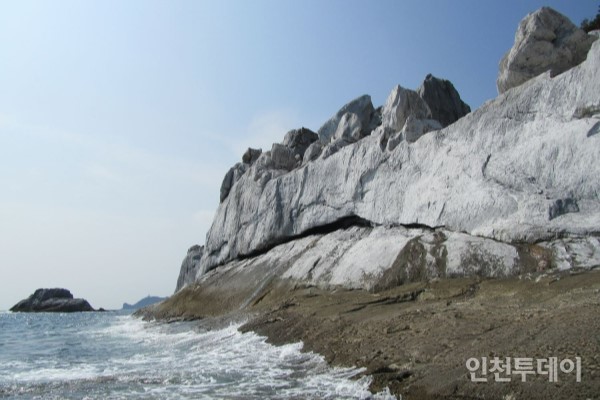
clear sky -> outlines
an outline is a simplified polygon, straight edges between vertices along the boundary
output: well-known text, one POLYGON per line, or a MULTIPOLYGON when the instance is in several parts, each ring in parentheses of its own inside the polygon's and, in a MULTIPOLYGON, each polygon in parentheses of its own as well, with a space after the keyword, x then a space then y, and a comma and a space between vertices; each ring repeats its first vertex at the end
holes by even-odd
POLYGON ((451 80, 472 109, 496 95, 495 82, 500 58, 512 45, 517 24, 527 13, 548 4, 578 23, 597 14, 597 1, 485 1, 367 0, 171 1, 0 1, 0 309, 7 309, 39 287, 65 287, 97 307, 116 308, 150 294, 166 296, 173 292, 182 260, 191 244, 202 244, 218 203, 220 182, 229 167, 238 161, 247 146, 268 148, 289 130, 303 125, 314 130, 348 100, 370 93, 375 105, 381 105, 395 84, 415 89, 428 73, 451 80))

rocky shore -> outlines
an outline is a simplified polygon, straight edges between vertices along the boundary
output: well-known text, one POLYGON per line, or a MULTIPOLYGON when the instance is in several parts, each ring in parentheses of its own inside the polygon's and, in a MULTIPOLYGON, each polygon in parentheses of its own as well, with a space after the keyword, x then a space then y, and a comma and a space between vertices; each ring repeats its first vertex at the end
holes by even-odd
POLYGON ((600 391, 600 341, 597 334, 600 328, 600 270, 528 274, 506 279, 458 278, 414 283, 375 293, 363 290, 340 289, 331 291, 289 282, 273 282, 264 287, 264 292, 251 304, 240 310, 238 306, 223 302, 222 295, 208 293, 202 285, 190 285, 160 305, 144 310, 146 317, 163 319, 168 321, 202 319, 202 325, 219 327, 232 321, 248 321, 240 330, 256 332, 267 337, 270 343, 279 344, 302 341, 306 350, 322 354, 331 365, 365 367, 365 373, 373 377, 371 389, 376 393, 387 387, 399 398, 407 400, 440 399, 594 399, 600 391), (511 382, 495 382, 494 373, 487 373, 488 382, 472 383, 465 362, 471 358, 542 358, 574 359, 581 356, 581 382, 577 382, 574 373, 567 374, 559 373, 557 382, 549 382, 548 375, 529 375, 523 383, 519 375, 500 375, 511 382))
POLYGON ((416 91, 396 85, 383 106, 374 107, 368 94, 356 98, 341 108, 315 132, 303 127, 289 132, 268 151, 250 148, 223 178, 218 209, 204 245, 191 246, 182 264, 174 296, 140 311, 137 315, 164 320, 201 319, 208 324, 245 320, 241 329, 265 334, 273 344, 303 341, 306 349, 323 354, 332 365, 361 366, 373 377, 373 391, 387 387, 402 399, 533 399, 594 398, 600 391, 597 329, 600 300, 600 135, 600 43, 597 32, 588 35, 555 10, 543 8, 525 17, 517 29, 514 46, 501 61, 497 85, 501 95, 472 112, 449 81, 428 75, 416 91), (469 365, 504 362, 512 366, 474 374, 487 382, 472 382, 469 365), (554 369, 542 369, 558 359, 554 369))

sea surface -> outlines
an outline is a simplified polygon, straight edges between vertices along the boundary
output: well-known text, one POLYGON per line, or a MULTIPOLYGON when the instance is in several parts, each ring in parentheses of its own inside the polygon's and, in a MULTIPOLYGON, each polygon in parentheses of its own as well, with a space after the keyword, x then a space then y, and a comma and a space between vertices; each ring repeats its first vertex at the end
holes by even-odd
POLYGON ((372 396, 368 390, 369 378, 353 379, 360 369, 329 367, 319 355, 301 352, 302 344, 298 343, 277 347, 266 343, 264 338, 252 333, 240 333, 236 324, 220 329, 210 330, 192 322, 165 324, 145 322, 124 313, 39 313, 35 314, 0 312, 0 399, 371 399, 393 399, 387 392, 372 396))

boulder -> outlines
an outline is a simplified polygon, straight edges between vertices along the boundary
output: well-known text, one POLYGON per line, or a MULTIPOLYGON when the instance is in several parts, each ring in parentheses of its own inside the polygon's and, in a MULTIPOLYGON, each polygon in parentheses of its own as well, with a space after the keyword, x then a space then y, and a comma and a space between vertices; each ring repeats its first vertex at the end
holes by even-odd
POLYGON ((355 142, 359 140, 363 137, 363 127, 360 119, 357 114, 353 113, 347 113, 342 116, 339 122, 336 131, 333 136, 333 140, 342 139, 349 143, 355 142))
POLYGON ((431 119, 431 112, 425 101, 420 97, 418 93, 412 90, 406 89, 398 84, 392 91, 388 97, 382 111, 382 126, 389 129, 394 132, 402 130, 407 119, 411 116, 416 119, 431 119))
POLYGON ((200 261, 202 257, 204 249, 204 246, 195 245, 190 247, 182 263, 177 283, 175 292, 179 291, 182 288, 194 282, 196 278, 199 269, 200 261))
POLYGON ((293 150, 286 146, 281 144, 276 143, 272 145, 271 153, 271 157, 274 169, 281 169, 285 170, 290 171, 296 167, 299 162, 299 158, 296 158, 296 155, 293 150))
POLYGON ((349 113, 344 114, 340 120, 336 131, 331 138, 331 142, 324 147, 321 155, 324 159, 339 151, 342 148, 363 138, 365 134, 365 130, 359 118, 356 114, 348 112, 349 113))
POLYGON ((300 156, 300 158, 303 158, 306 151, 309 146, 313 143, 318 140, 318 135, 314 132, 307 128, 301 127, 303 128, 291 130, 286 134, 282 143, 285 146, 291 149, 295 154, 300 156))
POLYGON ((323 150, 323 144, 319 141, 315 142, 313 142, 307 149, 305 152, 303 160, 303 165, 318 158, 321 154, 323 150))
POLYGON ((593 35, 589 35, 574 25, 568 18, 549 7, 544 7, 524 17, 519 25, 513 46, 500 62, 499 73, 497 82, 498 93, 503 93, 509 89, 520 85, 534 77, 550 70, 551 76, 555 76, 577 65, 584 61, 592 43, 597 37, 593 35))
POLYGON ((258 158, 261 155, 262 151, 261 149, 248 148, 242 157, 242 162, 245 164, 252 165, 258 158))
POLYGON ((22 300, 10 309, 10 311, 17 312, 80 312, 95 311, 86 300, 79 298, 74 298, 69 290, 58 288, 52 289, 38 289, 26 299, 22 300))
POLYGON ((346 113, 353 113, 357 115, 362 127, 366 128, 372 125, 370 123, 375 111, 369 95, 363 95, 353 100, 345 105, 333 116, 326 122, 321 127, 318 131, 318 135, 321 142, 328 143, 337 130, 341 119, 346 113))
POLYGON ((437 78, 430 74, 428 74, 421 86, 417 89, 417 93, 425 102, 431 111, 431 118, 438 121, 444 127, 453 123, 471 111, 470 107, 462 101, 459 94, 450 81, 443 79, 437 78))

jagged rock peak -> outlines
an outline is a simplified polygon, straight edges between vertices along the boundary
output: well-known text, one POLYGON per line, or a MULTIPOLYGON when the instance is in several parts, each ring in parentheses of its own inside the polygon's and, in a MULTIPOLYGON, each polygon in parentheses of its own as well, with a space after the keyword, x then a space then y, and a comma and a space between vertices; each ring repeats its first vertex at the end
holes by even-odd
POLYGON ((388 97, 381 113, 382 124, 372 133, 379 138, 381 150, 386 149, 391 152, 403 141, 413 143, 425 134, 432 131, 441 129, 442 125, 438 121, 431 118, 432 113, 428 105, 416 91, 404 88, 398 84, 392 91, 388 97))
POLYGON ((416 91, 429 107, 432 119, 437 120, 444 128, 471 112, 470 106, 462 101, 458 92, 452 83, 448 80, 438 78, 429 73, 422 84, 416 91))
POLYGON ((389 128, 393 131, 400 131, 404 126, 409 116, 412 116, 417 119, 431 119, 431 111, 428 105, 419 95, 416 91, 404 88, 398 84, 392 91, 388 97, 382 111, 383 119, 383 126, 389 128))
POLYGON ((549 7, 543 7, 540 9, 527 15, 520 23, 516 33, 513 47, 507 52, 500 62, 497 84, 498 92, 503 93, 509 89, 520 85, 532 78, 550 70, 551 77, 559 74, 579 64, 584 61, 592 43, 597 37, 593 35, 589 35, 577 27, 565 16, 549 7))
POLYGON ((348 145, 355 143, 374 133, 378 135, 382 133, 382 142, 389 143, 387 149, 391 151, 403 140, 412 143, 428 132, 438 130, 469 112, 469 107, 461 101, 458 93, 449 81, 436 78, 429 75, 422 86, 421 93, 398 86, 393 89, 384 106, 374 109, 369 95, 363 95, 346 104, 322 126, 317 133, 304 127, 287 132, 282 143, 274 143, 270 151, 264 153, 259 149, 248 148, 242 157, 242 163, 238 163, 229 169, 224 178, 220 190, 220 203, 226 199, 235 183, 252 167, 254 180, 260 181, 262 186, 275 177, 291 171, 319 158, 326 159, 348 145), (445 125, 433 118, 429 104, 444 121, 445 125))
POLYGON ((175 292, 179 291, 182 288, 194 282, 195 281, 199 266, 204 250, 204 246, 194 245, 188 251, 182 263, 177 283, 175 292))
POLYGON ((353 100, 345 105, 333 116, 326 122, 321 127, 318 131, 318 135, 321 142, 328 143, 338 129, 340 122, 345 114, 350 113, 356 114, 362 126, 366 128, 369 126, 375 110, 371 101, 371 97, 368 95, 363 95, 353 100))

